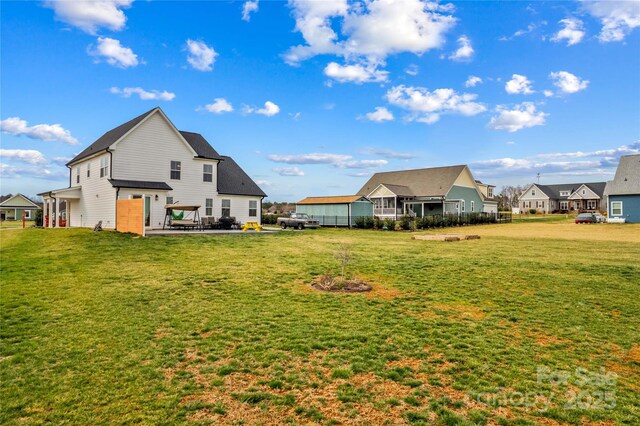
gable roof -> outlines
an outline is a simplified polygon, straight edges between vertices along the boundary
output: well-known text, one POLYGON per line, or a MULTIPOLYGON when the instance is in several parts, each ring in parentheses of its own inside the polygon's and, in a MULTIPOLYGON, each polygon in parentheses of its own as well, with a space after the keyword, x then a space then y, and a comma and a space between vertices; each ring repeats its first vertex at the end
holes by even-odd
POLYGON ((105 133, 66 164, 69 165, 99 152, 104 151, 128 132, 148 116, 158 109, 158 106, 112 129, 105 133))
POLYGON ((629 155, 621 157, 613 180, 608 182, 606 188, 606 195, 623 195, 640 194, 640 155, 629 155))
POLYGON ((38 209, 40 208, 37 204, 32 201, 27 197, 19 193, 16 194, 5 199, 0 203, 0 207, 5 207, 5 208, 9 207, 14 208, 12 207, 25 208, 34 208, 38 209), (27 203, 17 204, 13 204, 13 201, 17 198, 22 198, 27 203))
POLYGON ((450 166, 399 171, 385 172, 375 173, 364 185, 358 192, 359 195, 367 196, 381 184, 390 189, 390 185, 407 188, 411 191, 412 195, 423 197, 427 196, 436 197, 444 197, 449 191, 458 177, 466 167, 465 165, 450 166))
POLYGON ((407 186, 403 185, 397 185, 386 183, 382 183, 381 185, 385 187, 392 192, 398 196, 411 196, 415 195, 411 189, 407 186))
POLYGON ((236 195, 244 195, 264 197, 267 196, 260 188, 231 157, 225 156, 221 156, 222 160, 218 165, 217 170, 217 185, 219 194, 236 195))
POLYGON ((565 184, 545 185, 533 184, 551 199, 559 199, 564 200, 569 199, 569 196, 579 189, 583 185, 585 185, 600 197, 602 198, 606 182, 595 182, 591 183, 573 183, 565 184), (559 192, 568 191, 568 194, 561 196, 559 192))
MULTIPOLYGON (((163 112, 158 106, 112 129, 105 133, 66 164, 69 165, 100 152, 105 151, 154 112, 159 111, 163 112)), ((201 158, 221 160, 221 157, 206 140, 201 134, 192 132, 179 131, 180 135, 184 138, 189 145, 196 153, 197 157, 201 158)))
POLYGON ((297 204, 349 204, 360 200, 364 198, 363 196, 359 195, 353 195, 351 196, 338 196, 316 197, 308 197, 296 203, 297 204))

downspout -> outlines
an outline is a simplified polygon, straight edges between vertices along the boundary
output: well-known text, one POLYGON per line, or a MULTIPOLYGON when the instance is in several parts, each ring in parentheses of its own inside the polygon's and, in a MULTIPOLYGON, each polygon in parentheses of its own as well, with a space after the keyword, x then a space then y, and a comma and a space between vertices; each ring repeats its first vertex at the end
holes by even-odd
POLYGON ((115 211, 115 215, 114 226, 117 231, 117 206, 118 206, 117 202, 118 200, 120 187, 117 187, 116 192, 116 198, 115 211))
POLYGON ((71 188, 72 182, 72 167, 68 166, 70 165, 65 165, 69 168, 69 188, 71 188))
POLYGON ((347 204, 348 210, 348 228, 351 229, 351 204, 347 204))
MULTIPOLYGON (((112 180, 113 178, 112 173, 113 175, 113 157, 112 152, 107 146, 106 151, 107 152, 108 152, 110 156, 109 165, 109 179, 112 180)), ((114 223, 114 227, 117 231, 117 202, 120 188, 118 187, 117 186, 116 193, 116 197, 114 209, 115 213, 114 223)))

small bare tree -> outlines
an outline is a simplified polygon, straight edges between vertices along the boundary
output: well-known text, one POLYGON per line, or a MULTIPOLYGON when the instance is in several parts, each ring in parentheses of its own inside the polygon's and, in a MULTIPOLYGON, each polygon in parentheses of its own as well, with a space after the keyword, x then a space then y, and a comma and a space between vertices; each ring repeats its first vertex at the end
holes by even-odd
POLYGON ((353 258, 349 244, 341 243, 337 251, 335 252, 334 256, 341 264, 341 278, 343 282, 345 279, 345 271, 347 266, 353 258))

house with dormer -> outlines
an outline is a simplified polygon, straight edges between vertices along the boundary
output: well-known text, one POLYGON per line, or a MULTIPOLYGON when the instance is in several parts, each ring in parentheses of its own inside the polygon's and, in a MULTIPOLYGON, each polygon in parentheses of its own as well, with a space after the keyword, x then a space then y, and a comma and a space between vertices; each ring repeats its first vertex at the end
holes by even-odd
POLYGON ((144 224, 147 229, 163 227, 167 203, 200 206, 198 215, 218 218, 224 216, 233 216, 238 222, 261 221, 262 200, 266 195, 238 164, 230 157, 219 154, 201 134, 178 130, 161 109, 157 107, 108 131, 67 163, 69 170, 70 187, 48 191, 40 194, 44 198, 44 216, 51 219, 44 226, 53 226, 55 217, 59 217, 61 201, 66 201, 66 227, 93 227, 100 221, 103 228, 116 228, 116 200, 144 198, 144 224))
POLYGON ((606 208, 603 197, 606 182, 595 182, 591 183, 577 183, 548 185, 534 184, 530 185, 519 198, 519 206, 521 212, 527 212, 533 210, 544 213, 563 212, 600 212, 606 208))
POLYGON ((397 219, 406 214, 412 217, 421 217, 433 215, 452 214, 459 215, 469 213, 497 212, 497 204, 493 199, 493 185, 486 185, 487 195, 483 195, 468 166, 463 165, 439 167, 375 173, 356 194, 365 197, 374 203, 374 215, 383 219, 388 218, 397 219))

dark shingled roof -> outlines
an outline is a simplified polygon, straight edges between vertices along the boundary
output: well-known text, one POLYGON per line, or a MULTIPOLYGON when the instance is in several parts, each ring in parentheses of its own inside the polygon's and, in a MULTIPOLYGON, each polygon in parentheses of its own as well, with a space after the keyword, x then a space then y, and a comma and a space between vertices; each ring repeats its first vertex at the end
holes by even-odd
POLYGON ((198 158, 202 158, 219 160, 222 158, 202 135, 198 133, 184 131, 180 131, 181 134, 197 154, 198 158))
POLYGON ((104 151, 149 115, 157 109, 156 107, 115 128, 108 131, 88 147, 73 158, 67 165, 74 163, 99 152, 104 151))
POLYGON ((258 186, 240 167, 231 157, 226 156, 222 156, 222 160, 218 165, 217 179, 218 191, 219 194, 235 195, 244 195, 265 197, 267 196, 258 186))
POLYGON ((159 190, 173 190, 168 184, 164 182, 144 181, 125 180, 109 179, 109 181, 113 187, 126 188, 144 189, 159 190))
POLYGON ((444 197, 449 191, 453 184, 465 167, 465 165, 455 165, 457 166, 438 167, 412 170, 385 172, 375 173, 363 187, 358 192, 359 195, 367 196, 381 184, 383 184, 391 190, 395 192, 390 186, 394 187, 404 193, 396 195, 414 195, 420 197, 444 197), (407 188, 412 194, 406 194, 407 188))
POLYGON ((569 198, 569 196, 579 189, 583 184, 590 188, 594 192, 600 197, 602 198, 606 182, 596 182, 592 183, 574 183, 566 184, 544 185, 535 184, 541 191, 551 199, 556 199, 565 200, 569 198), (570 195, 564 196, 560 196, 560 191, 568 191, 570 195))
POLYGON ((613 180, 608 182, 606 189, 607 195, 625 195, 640 194, 640 155, 630 155, 621 157, 613 180))
MULTIPOLYGON (((148 116, 160 108, 156 107, 105 133, 97 140, 71 160, 67 165, 74 163, 99 152, 104 151, 128 132, 148 116)), ((181 134, 200 158, 213 159, 218 160, 222 158, 201 134, 192 132, 180 131, 181 134)))

